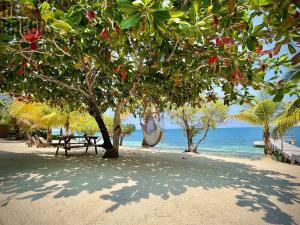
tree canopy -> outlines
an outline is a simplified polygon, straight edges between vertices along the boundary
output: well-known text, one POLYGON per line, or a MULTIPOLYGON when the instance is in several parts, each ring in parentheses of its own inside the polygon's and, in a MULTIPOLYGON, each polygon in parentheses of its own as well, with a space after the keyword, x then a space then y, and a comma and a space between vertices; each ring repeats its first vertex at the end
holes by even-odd
POLYGON ((258 89, 267 85, 279 101, 283 94, 296 86, 293 84, 275 83, 282 66, 290 67, 299 64, 300 56, 295 47, 300 42, 299 29, 299 3, 287 0, 274 2, 269 0, 259 1, 255 0, 221 1, 135 0, 87 1, 56 2, 21 0, 17 16, 8 17, 0 23, 1 35, 0 44, 2 51, 0 55, 1 82, 0 87, 2 91, 10 91, 16 93, 31 93, 37 101, 46 101, 56 105, 69 104, 76 108, 85 108, 95 118, 104 138, 104 146, 108 157, 117 157, 119 139, 120 113, 136 101, 143 99, 165 105, 170 102, 180 106, 188 102, 193 105, 199 104, 199 95, 208 101, 215 101, 217 97, 215 88, 220 87, 223 93, 222 98, 225 105, 238 100, 241 104, 252 97, 248 87, 258 89), (115 110, 114 129, 114 146, 112 146, 105 124, 101 115, 110 107, 115 110), (283 46, 287 46, 292 57, 278 55, 283 46), (264 80, 268 69, 276 71, 271 80, 264 80))

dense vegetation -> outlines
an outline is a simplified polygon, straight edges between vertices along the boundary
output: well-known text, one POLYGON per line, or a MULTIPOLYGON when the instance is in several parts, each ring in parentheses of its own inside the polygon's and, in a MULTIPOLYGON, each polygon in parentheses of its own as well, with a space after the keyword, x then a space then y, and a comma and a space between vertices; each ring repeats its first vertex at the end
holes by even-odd
POLYGON ((274 97, 274 101, 279 101, 287 94, 298 94, 297 80, 300 73, 282 78, 281 71, 283 66, 289 68, 296 67, 300 60, 300 54, 296 51, 300 41, 299 28, 299 5, 297 1, 282 0, 274 2, 270 0, 202 1, 198 0, 180 1, 176 0, 164 1, 141 0, 83 1, 69 1, 62 4, 55 1, 41 2, 30 0, 21 0, 15 11, 17 16, 8 17, 1 21, 0 85, 1 91, 11 92, 11 94, 24 96, 30 94, 37 101, 63 108, 66 104, 73 110, 84 110, 94 117, 102 134, 106 151, 104 157, 118 157, 119 140, 122 133, 121 125, 121 113, 127 110, 133 112, 137 102, 147 105, 154 105, 161 110, 170 104, 180 107, 187 103, 194 106, 219 99, 225 104, 249 102, 252 98, 250 88, 259 89, 266 88, 274 97), (109 108, 114 109, 113 132, 113 144, 109 137, 109 132, 103 118, 103 113, 109 108), (288 48, 291 57, 281 52, 282 48, 288 48), (271 77, 266 76, 267 71, 272 71, 271 77), (221 94, 217 94, 217 88, 221 94))

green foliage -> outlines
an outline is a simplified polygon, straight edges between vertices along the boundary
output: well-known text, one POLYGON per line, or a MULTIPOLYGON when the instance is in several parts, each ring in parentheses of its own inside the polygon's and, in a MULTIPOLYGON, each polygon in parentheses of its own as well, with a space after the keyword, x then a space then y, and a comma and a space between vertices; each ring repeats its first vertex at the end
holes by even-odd
POLYGON ((46 2, 41 3, 30 1, 23 1, 25 19, 21 21, 11 18, 0 21, 0 45, 2 50, 0 54, 0 90, 32 94, 37 101, 44 102, 59 108, 66 103, 73 109, 89 108, 91 101, 102 115, 108 108, 114 108, 119 101, 126 100, 124 105, 133 112, 136 102, 150 102, 162 108, 170 103, 180 107, 188 102, 193 106, 199 105, 199 96, 209 101, 216 101, 215 87, 220 87, 222 91, 222 101, 226 104, 238 101, 242 104, 246 100, 251 99, 249 88, 259 89, 265 86, 269 87, 271 94, 276 96, 275 100, 280 101, 285 94, 297 89, 294 80, 283 85, 273 84, 283 66, 288 68, 299 63, 299 56, 293 48, 300 38, 297 27, 299 23, 298 5, 292 1, 276 1, 270 5, 268 0, 230 1, 179 1, 117 0, 96 2, 84 1, 46 2), (34 43, 24 36, 34 28, 40 28, 40 32, 34 43), (268 50, 272 53, 272 57, 257 51, 258 47, 268 46, 271 42, 275 47, 268 50), (282 57, 278 54, 285 45, 289 48, 292 58, 282 57), (274 70, 274 76, 268 81, 264 80, 268 70, 274 70), (254 27, 252 21, 258 17, 262 23, 254 27), (41 18, 36 16, 36 11, 41 14, 41 18), (86 13, 91 11, 90 16, 86 13))
POLYGON ((235 116, 236 119, 242 120, 254 125, 261 125, 265 127, 270 127, 270 125, 282 110, 282 104, 274 102, 272 99, 261 99, 263 100, 256 99, 253 106, 249 109, 243 111, 236 115, 235 116))
POLYGON ((11 123, 11 119, 9 115, 9 111, 7 102, 3 101, 5 100, 0 99, 0 124, 7 125, 9 125, 11 123))
POLYGON ((70 126, 71 130, 73 133, 78 132, 80 133, 89 135, 93 135, 99 131, 99 129, 94 117, 93 117, 87 113, 85 113, 76 111, 70 113, 70 126))
POLYGON ((129 135, 133 133, 136 129, 135 125, 133 124, 121 124, 121 128, 123 136, 124 135, 129 135))
POLYGON ((47 137, 47 130, 43 129, 38 129, 34 130, 31 134, 32 135, 38 135, 39 137, 43 137, 45 140, 47 137))
POLYGON ((169 112, 170 117, 175 120, 178 125, 184 129, 186 136, 188 140, 188 151, 196 151, 198 146, 206 137, 207 133, 210 129, 214 129, 220 124, 224 123, 228 116, 228 107, 224 105, 220 102, 212 103, 203 104, 201 108, 195 107, 190 106, 192 105, 187 104, 183 107, 172 109, 169 112), (200 134, 204 135, 194 144, 194 138, 200 134))
POLYGON ((300 121, 300 98, 299 98, 287 105, 285 109, 282 113, 278 115, 274 121, 274 128, 272 132, 272 136, 275 138, 282 137, 287 131, 289 129, 295 126, 299 125, 300 121))

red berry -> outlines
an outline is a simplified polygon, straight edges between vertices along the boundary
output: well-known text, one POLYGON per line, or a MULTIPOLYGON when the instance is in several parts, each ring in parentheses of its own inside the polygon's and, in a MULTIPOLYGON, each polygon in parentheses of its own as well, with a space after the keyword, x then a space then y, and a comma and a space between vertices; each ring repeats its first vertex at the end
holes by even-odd
POLYGON ((236 69, 232 72, 230 77, 232 81, 233 80, 238 80, 239 81, 244 79, 244 77, 239 68, 237 66, 236 69))
POLYGON ((235 76, 238 80, 242 80, 243 79, 243 75, 239 69, 238 66, 235 71, 235 76))
POLYGON ((108 30, 107 29, 103 29, 101 33, 101 37, 103 40, 107 40, 108 38, 108 30))
POLYGON ((113 71, 114 73, 118 73, 120 69, 121 65, 117 65, 117 67, 116 65, 113 71))
POLYGON ((234 44, 234 40, 232 38, 228 37, 224 37, 223 36, 222 41, 224 44, 228 44, 229 45, 234 44))
POLYGON ((38 49, 38 44, 37 46, 36 42, 33 42, 33 44, 32 42, 30 46, 31 50, 35 50, 34 51, 38 49))
POLYGON ((93 20, 94 19, 96 15, 94 11, 89 11, 86 13, 86 17, 90 20, 93 20))
POLYGON ((272 59, 273 55, 270 51, 269 56, 270 59, 271 57, 272 59))
POLYGON ((119 26, 117 25, 114 26, 115 32, 117 32, 117 33, 121 32, 121 30, 119 26))
POLYGON ((257 53, 261 53, 263 49, 261 46, 258 46, 255 51, 257 53))
POLYGON ((217 37, 216 40, 216 44, 217 46, 221 46, 223 43, 222 44, 222 39, 219 37, 217 37))
POLYGON ((25 74, 25 70, 22 68, 20 68, 17 72, 17 74, 21 76, 25 74))
POLYGON ((28 60, 24 58, 23 57, 21 65, 24 66, 28 63, 28 60))
POLYGON ((39 38, 41 38, 43 32, 41 28, 35 29, 37 28, 32 28, 32 29, 25 32, 24 35, 25 40, 30 43, 36 42, 39 38))
POLYGON ((225 66, 228 67, 232 64, 231 63, 230 60, 226 59, 224 61, 225 66))
POLYGON ((123 81, 125 79, 127 71, 126 70, 125 68, 121 73, 120 80, 123 81))
POLYGON ((208 59, 208 61, 210 64, 214 64, 218 58, 218 56, 216 55, 212 56, 208 59))
POLYGON ((278 84, 281 85, 284 83, 284 80, 282 79, 278 81, 278 84))

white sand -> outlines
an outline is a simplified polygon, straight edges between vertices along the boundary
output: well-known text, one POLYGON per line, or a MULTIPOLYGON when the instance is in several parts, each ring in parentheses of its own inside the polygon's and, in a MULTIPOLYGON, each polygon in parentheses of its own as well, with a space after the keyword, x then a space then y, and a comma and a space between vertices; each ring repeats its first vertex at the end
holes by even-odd
POLYGON ((300 224, 300 166, 279 163, 267 158, 257 159, 248 159, 172 153, 166 153, 136 150, 121 150, 119 160, 103 160, 100 154, 94 155, 92 149, 88 155, 84 155, 84 150, 70 151, 70 157, 65 157, 62 151, 59 157, 54 156, 55 148, 38 149, 26 147, 24 143, 18 142, 12 143, 0 139, 0 225, 50 225, 54 224, 75 225, 112 224, 116 225, 153 224, 182 224, 186 225, 211 224, 235 224, 239 225, 254 224, 300 224))

